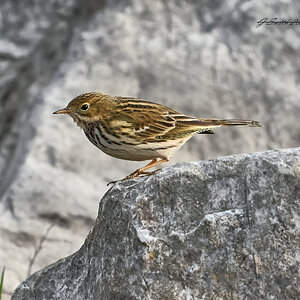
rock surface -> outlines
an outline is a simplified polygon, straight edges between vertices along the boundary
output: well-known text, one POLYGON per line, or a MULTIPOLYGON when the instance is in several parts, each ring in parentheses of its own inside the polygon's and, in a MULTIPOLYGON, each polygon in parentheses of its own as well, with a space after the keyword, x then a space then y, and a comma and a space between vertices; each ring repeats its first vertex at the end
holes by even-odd
POLYGON ((186 163, 167 168, 148 178, 127 181, 117 184, 107 192, 100 202, 98 217, 83 246, 74 254, 57 262, 34 274, 19 286, 13 295, 12 300, 91 299, 299 299, 300 273, 299 267, 300 243, 300 148, 281 151, 272 151, 250 155, 239 155, 196 163, 186 163))
POLYGON ((256 21, 265 17, 280 16, 300 16, 299 1, 193 1, 169 1, 109 0, 105 1, 85 0, 10 1, 4 0, 0 2, 0 228, 0 266, 6 265, 5 297, 31 273, 75 251, 82 243, 96 216, 98 199, 105 193, 107 182, 127 175, 142 164, 117 160, 102 154, 90 144, 70 119, 51 115, 52 111, 65 106, 70 99, 80 93, 95 90, 117 95, 140 97, 161 102, 187 114, 221 118, 248 118, 258 120, 266 127, 262 129, 225 129, 214 136, 197 136, 179 151, 173 161, 192 161, 241 152, 249 152, 298 146, 300 141, 299 73, 299 55, 300 47, 298 26, 262 26, 256 29, 256 21))

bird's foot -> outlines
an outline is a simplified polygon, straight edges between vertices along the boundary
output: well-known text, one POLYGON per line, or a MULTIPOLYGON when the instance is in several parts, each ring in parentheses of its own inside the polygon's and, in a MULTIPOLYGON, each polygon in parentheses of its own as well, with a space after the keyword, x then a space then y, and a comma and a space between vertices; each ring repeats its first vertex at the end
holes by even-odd
POLYGON ((162 169, 158 169, 154 171, 148 172, 144 171, 140 169, 137 169, 137 170, 127 176, 122 179, 114 181, 109 182, 107 185, 108 187, 111 184, 117 184, 115 183, 131 179, 140 177, 144 177, 149 176, 156 173, 157 172, 161 170, 162 169))
POLYGON ((121 180, 126 180, 134 178, 150 176, 150 175, 154 174, 160 170, 162 169, 158 169, 150 172, 143 171, 142 169, 139 169, 127 176, 123 179, 121 180))

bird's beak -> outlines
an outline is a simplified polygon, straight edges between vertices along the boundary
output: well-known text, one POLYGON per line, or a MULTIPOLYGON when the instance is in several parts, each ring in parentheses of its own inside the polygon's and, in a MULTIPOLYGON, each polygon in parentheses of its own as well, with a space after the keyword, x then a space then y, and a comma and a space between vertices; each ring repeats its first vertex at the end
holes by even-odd
POLYGON ((70 109, 66 107, 67 108, 60 109, 52 113, 55 114, 68 114, 72 111, 70 109))

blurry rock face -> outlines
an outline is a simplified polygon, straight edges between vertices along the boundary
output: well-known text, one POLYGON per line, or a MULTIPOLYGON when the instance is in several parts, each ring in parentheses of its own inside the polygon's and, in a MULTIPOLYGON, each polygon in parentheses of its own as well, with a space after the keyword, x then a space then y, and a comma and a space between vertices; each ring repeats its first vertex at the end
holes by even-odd
POLYGON ((69 0, 65 1, 7 1, 1 1, 0 44, 0 185, 0 262, 5 261, 7 271, 6 292, 10 291, 30 273, 70 253, 79 247, 96 217, 97 202, 106 190, 106 182, 123 177, 142 164, 118 160, 104 155, 91 145, 68 117, 50 115, 52 111, 65 106, 70 99, 80 93, 94 90, 117 95, 140 97, 162 103, 185 113, 205 117, 230 118, 244 118, 258 120, 265 125, 265 129, 224 129, 213 136, 197 136, 179 151, 174 161, 194 161, 228 154, 297 146, 300 140, 299 105, 299 32, 292 26, 262 26, 256 29, 256 21, 265 17, 281 15, 285 16, 300 15, 300 9, 297 1, 274 2, 264 1, 229 1, 224 2, 198 1, 92 1, 69 0), (37 251, 42 243, 41 251, 37 251))
POLYGON ((12 298, 13 300, 110 299, 297 299, 299 295, 300 274, 299 265, 300 241, 299 207, 300 189, 300 148, 294 150, 274 151, 250 155, 239 155, 205 162, 180 164, 162 171, 146 179, 131 180, 117 185, 107 192, 101 201, 96 222, 82 247, 74 254, 36 273, 20 285, 12 298))

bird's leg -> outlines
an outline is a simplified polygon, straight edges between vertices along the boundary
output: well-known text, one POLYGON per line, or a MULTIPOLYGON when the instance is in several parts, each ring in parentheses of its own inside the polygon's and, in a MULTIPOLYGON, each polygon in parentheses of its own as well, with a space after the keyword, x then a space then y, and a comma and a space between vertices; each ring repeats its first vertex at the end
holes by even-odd
POLYGON ((169 161, 168 159, 164 158, 161 159, 155 158, 144 167, 138 169, 129 175, 124 178, 120 180, 109 182, 107 185, 113 184, 119 181, 121 181, 129 179, 136 178, 142 175, 144 175, 148 176, 153 174, 159 170, 156 170, 152 172, 144 172, 147 170, 153 167, 169 161))
POLYGON ((123 179, 129 179, 139 177, 141 175, 150 175, 156 172, 158 170, 151 172, 144 172, 147 170, 155 166, 159 165, 168 161, 169 160, 165 158, 158 160, 160 159, 156 158, 154 159, 144 167, 138 169, 123 179))

